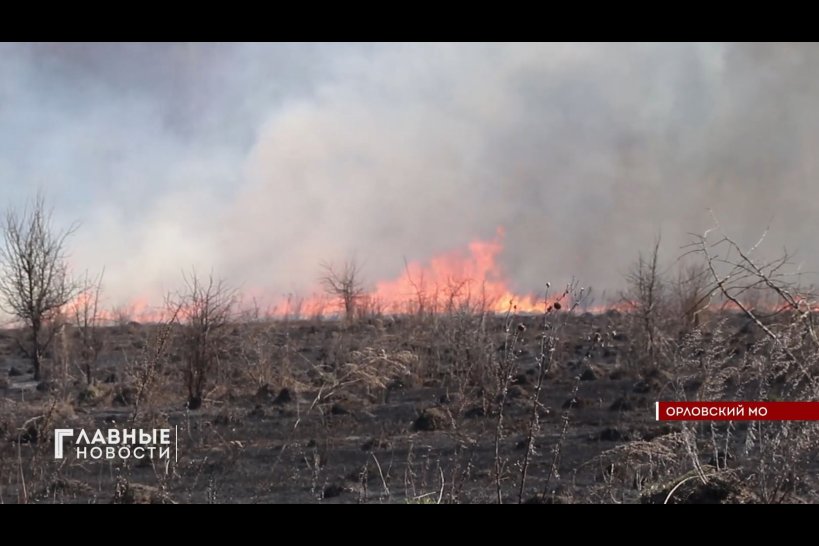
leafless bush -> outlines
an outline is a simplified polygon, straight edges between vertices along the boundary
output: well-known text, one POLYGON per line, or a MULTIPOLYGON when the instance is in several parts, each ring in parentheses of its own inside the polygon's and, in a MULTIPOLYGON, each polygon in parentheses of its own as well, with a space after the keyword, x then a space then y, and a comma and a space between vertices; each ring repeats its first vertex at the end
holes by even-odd
POLYGON ((128 326, 134 319, 134 310, 132 307, 124 305, 120 305, 113 307, 110 311, 110 323, 111 323, 121 328, 128 326))
POLYGON ((184 275, 185 288, 177 297, 176 306, 179 310, 179 318, 181 326, 181 347, 183 352, 184 372, 185 381, 188 391, 188 408, 197 409, 201 404, 209 376, 217 365, 225 349, 225 341, 236 297, 236 291, 228 286, 223 280, 214 279, 213 274, 203 281, 194 270, 190 275, 184 275))
POLYGON ((344 312, 345 318, 348 322, 353 321, 356 315, 357 307, 364 293, 364 289, 361 277, 361 266, 354 258, 343 263, 340 269, 329 263, 322 263, 323 273, 320 280, 328 295, 339 299, 344 312))
POLYGON ((493 402, 493 395, 498 392, 498 381, 501 374, 497 374, 497 361, 495 353, 495 342, 491 332, 487 330, 482 316, 464 313, 438 318, 431 329, 429 345, 429 357, 430 363, 427 367, 426 377, 432 380, 442 379, 444 385, 450 393, 454 394, 458 415, 471 405, 478 405, 487 415, 493 402))
MULTIPOLYGON (((694 239, 689 250, 703 259, 709 273, 713 296, 722 298, 733 309, 740 312, 749 321, 743 331, 756 334, 746 351, 735 348, 719 327, 707 338, 696 330, 682 346, 679 358, 681 372, 686 370, 701 383, 697 396, 706 400, 739 399, 743 397, 759 400, 815 400, 819 395, 819 384, 815 378, 819 367, 819 348, 814 325, 814 298, 810 290, 798 284, 798 277, 789 271, 790 257, 786 252, 771 261, 756 256, 765 234, 747 250, 716 228, 719 235, 715 242, 710 239, 713 229, 694 239), (764 293, 775 299, 770 309, 754 309, 748 303, 747 294, 764 293)), ((754 477, 758 497, 764 502, 786 502, 799 495, 799 485, 819 443, 819 427, 813 422, 753 422, 741 435, 731 423, 721 429, 713 425, 687 425, 692 439, 688 447, 695 469, 701 466, 699 459, 703 450, 718 470, 728 466, 733 451, 740 450, 741 470, 754 477)), ((707 477, 700 473, 700 479, 707 482, 707 477)))
POLYGON ((637 332, 642 346, 638 350, 646 355, 650 363, 654 364, 665 342, 661 321, 664 316, 666 301, 667 289, 666 282, 660 269, 659 256, 660 238, 658 237, 649 256, 645 258, 641 253, 626 278, 628 289, 625 295, 625 300, 632 308, 632 314, 638 324, 637 332))
POLYGON ((92 384, 93 378, 94 366, 103 347, 103 337, 101 329, 100 298, 102 287, 103 272, 98 277, 92 278, 86 275, 79 285, 79 293, 70 306, 70 311, 78 335, 75 341, 77 348, 76 352, 77 364, 81 367, 88 385, 92 384))
POLYGON ((406 309, 401 309, 407 314, 423 320, 425 317, 437 315, 437 287, 432 295, 429 294, 425 279, 422 271, 418 278, 413 278, 409 265, 405 258, 404 262, 406 278, 413 289, 415 293, 415 300, 409 303, 406 309))
POLYGON ((266 323, 249 322, 244 324, 238 355, 242 362, 243 368, 256 386, 260 387, 264 385, 284 384, 276 365, 286 363, 275 342, 274 338, 279 329, 277 323, 266 323))
MULTIPOLYGON (((154 393, 162 376, 162 371, 167 359, 169 350, 172 344, 174 331, 177 324, 181 307, 172 305, 171 297, 167 297, 168 306, 167 310, 156 324, 152 325, 146 342, 133 360, 126 357, 126 369, 131 377, 131 382, 134 390, 132 401, 130 395, 120 394, 124 402, 133 402, 133 411, 129 420, 133 423, 137 423, 145 406, 150 406, 154 393)), ((120 385, 120 389, 130 389, 131 385, 120 385)))

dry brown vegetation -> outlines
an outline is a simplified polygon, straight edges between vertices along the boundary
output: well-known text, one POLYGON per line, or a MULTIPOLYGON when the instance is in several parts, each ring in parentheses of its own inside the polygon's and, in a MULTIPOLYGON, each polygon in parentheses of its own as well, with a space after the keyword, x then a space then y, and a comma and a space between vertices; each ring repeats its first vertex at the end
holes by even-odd
POLYGON ((85 298, 62 310, 59 337, 40 354, 42 379, 29 354, 30 327, 0 331, 0 502, 274 502, 547 503, 816 502, 817 496, 815 453, 819 431, 813 422, 655 422, 654 400, 815 400, 819 395, 816 376, 819 353, 811 292, 786 275, 788 256, 763 263, 726 236, 710 232, 694 238, 683 261, 663 271, 658 244, 627 275, 630 312, 582 313, 589 291, 573 282, 558 290, 547 287, 548 310, 542 315, 520 315, 512 305, 503 317, 490 312, 484 299, 456 299, 457 283, 450 287, 449 305, 433 309, 430 302, 447 301, 417 288, 414 312, 390 316, 363 305, 358 268, 325 269, 326 286, 342 303, 345 320, 277 319, 239 309, 236 291, 214 277, 185 276, 182 291, 168 299, 163 321, 142 325, 123 318, 110 325, 99 320, 100 277, 83 283, 85 298), (97 462, 53 459, 53 429, 127 427, 179 429, 179 459, 97 462))

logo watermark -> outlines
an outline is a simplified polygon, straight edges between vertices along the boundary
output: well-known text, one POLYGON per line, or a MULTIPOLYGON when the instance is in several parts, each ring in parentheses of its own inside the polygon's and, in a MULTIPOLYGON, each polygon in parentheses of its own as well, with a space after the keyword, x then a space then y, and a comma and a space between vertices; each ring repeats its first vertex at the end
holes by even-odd
POLYGON ((63 459, 66 454, 66 438, 72 440, 73 452, 77 460, 108 460, 151 459, 168 460, 172 458, 178 462, 178 426, 173 429, 168 428, 150 429, 96 429, 92 434, 84 429, 61 428, 54 431, 54 459, 63 459))

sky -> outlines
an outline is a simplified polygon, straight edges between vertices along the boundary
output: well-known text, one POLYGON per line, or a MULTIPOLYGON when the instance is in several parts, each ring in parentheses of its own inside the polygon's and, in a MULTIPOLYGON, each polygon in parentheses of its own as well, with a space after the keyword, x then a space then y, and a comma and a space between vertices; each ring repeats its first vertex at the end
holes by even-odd
POLYGON ((762 251, 778 255, 786 245, 803 271, 819 271, 819 46, 812 44, 494 44, 0 44, 0 184, 6 208, 21 209, 39 191, 45 192, 57 226, 80 223, 67 245, 73 271, 105 272, 105 300, 113 306, 139 298, 159 302, 165 292, 178 288, 185 270, 211 271, 254 297, 276 299, 286 293, 307 294, 316 289, 320 262, 338 262, 356 255, 369 283, 402 275, 405 259, 422 261, 505 231, 500 263, 514 291, 530 292, 574 279, 608 293, 621 289, 630 263, 661 234, 663 258, 670 264, 690 237, 711 227, 715 219, 742 244, 749 244, 771 227, 762 251))

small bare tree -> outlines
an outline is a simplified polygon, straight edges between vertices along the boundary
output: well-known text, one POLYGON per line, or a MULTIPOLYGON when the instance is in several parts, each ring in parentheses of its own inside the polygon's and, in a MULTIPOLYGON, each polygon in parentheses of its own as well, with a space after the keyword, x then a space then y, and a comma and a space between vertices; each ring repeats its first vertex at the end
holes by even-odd
POLYGON ((78 333, 78 360, 89 386, 93 381, 94 366, 103 347, 103 340, 100 329, 100 311, 99 307, 104 271, 97 277, 89 277, 87 273, 79 285, 79 293, 71 306, 75 326, 78 333))
POLYGON ((3 226, 3 243, 0 250, 0 306, 6 312, 23 321, 31 334, 31 340, 24 349, 33 364, 35 380, 39 380, 41 376, 41 365, 45 352, 51 343, 56 329, 52 327, 61 315, 61 310, 77 294, 76 285, 70 280, 65 252, 65 240, 77 229, 75 224, 64 230, 55 230, 51 224, 51 212, 47 210, 43 195, 38 195, 30 207, 26 208, 21 216, 10 208, 6 213, 3 226))
POLYGON ((665 297, 666 287, 662 274, 659 270, 659 254, 660 238, 658 237, 655 241, 651 254, 646 258, 641 253, 626 278, 629 288, 625 298, 631 305, 640 324, 645 345, 644 349, 649 358, 653 362, 657 355, 657 350, 660 344, 660 333, 659 322, 665 297))
POLYGON ((178 301, 179 317, 182 328, 182 342, 185 380, 188 388, 188 407, 193 410, 201 406, 208 378, 216 365, 224 348, 228 325, 231 319, 236 299, 236 290, 228 286, 223 280, 215 279, 212 274, 205 280, 200 279, 194 270, 190 276, 184 275, 185 288, 178 301))
POLYGON ((320 280, 327 294, 339 299, 344 309, 345 317, 349 322, 354 319, 358 303, 364 294, 363 284, 361 278, 361 267, 355 259, 346 260, 341 269, 335 268, 332 264, 322 263, 323 274, 320 280))

